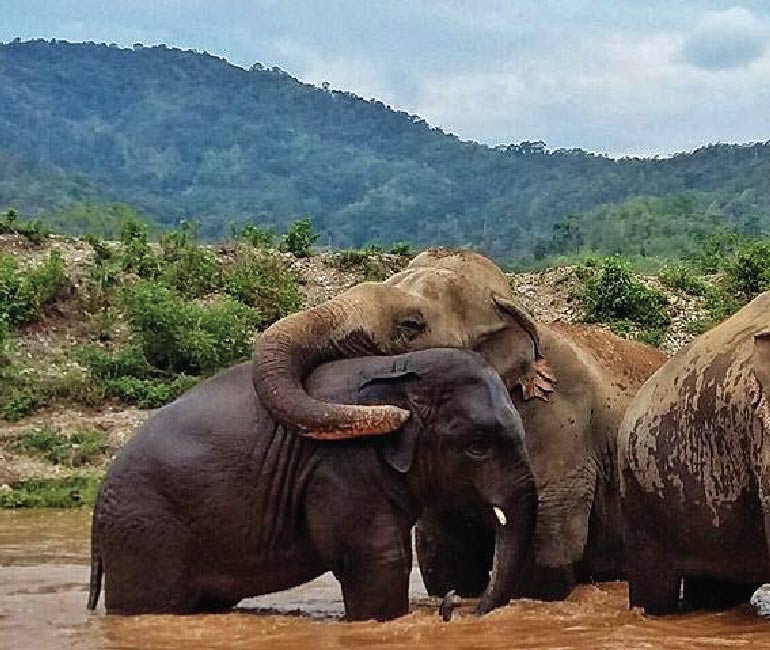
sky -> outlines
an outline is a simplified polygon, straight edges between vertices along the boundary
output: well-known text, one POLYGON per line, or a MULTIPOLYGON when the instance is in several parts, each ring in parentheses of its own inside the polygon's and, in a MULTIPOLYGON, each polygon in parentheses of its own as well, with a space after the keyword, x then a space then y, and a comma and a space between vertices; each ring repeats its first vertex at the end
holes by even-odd
POLYGON ((492 145, 542 139, 550 148, 577 147, 613 155, 667 155, 715 142, 770 141, 770 4, 767 0, 721 1, 677 0, 287 0, 0 0, 0 40, 41 38, 116 43, 124 46, 159 43, 217 54, 245 68, 256 62, 280 67, 304 81, 344 89, 418 115, 460 137, 492 145))

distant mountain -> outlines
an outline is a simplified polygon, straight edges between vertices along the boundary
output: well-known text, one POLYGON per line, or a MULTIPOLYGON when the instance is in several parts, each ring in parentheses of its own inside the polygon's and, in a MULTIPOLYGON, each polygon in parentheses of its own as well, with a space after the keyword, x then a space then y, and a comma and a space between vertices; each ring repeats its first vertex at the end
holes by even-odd
POLYGON ((582 213, 638 195, 663 196, 691 192, 708 197, 715 217, 765 230, 770 227, 770 144, 714 145, 668 159, 612 159, 578 150, 548 151, 542 143, 530 142, 493 148, 457 139, 414 116, 343 91, 327 90, 303 83, 277 68, 240 68, 214 56, 159 46, 122 49, 113 46, 39 41, 0 44, 0 205, 12 205, 28 216, 58 210, 71 203, 119 201, 129 203, 166 224, 193 217, 201 222, 203 236, 223 235, 230 222, 260 222, 281 227, 294 218, 311 215, 323 241, 339 246, 406 240, 419 244, 474 244, 500 257, 521 258, 552 244, 554 227, 572 213, 582 213))

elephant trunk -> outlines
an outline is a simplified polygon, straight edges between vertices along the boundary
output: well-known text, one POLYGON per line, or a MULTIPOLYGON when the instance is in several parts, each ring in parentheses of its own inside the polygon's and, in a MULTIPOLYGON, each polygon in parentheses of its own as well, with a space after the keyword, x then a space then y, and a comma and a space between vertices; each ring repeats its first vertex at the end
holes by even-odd
POLYGON ((365 322, 361 317, 362 300, 354 293, 349 296, 343 296, 308 310, 285 318, 268 328, 257 341, 253 366, 253 383, 258 397, 273 418, 280 422, 298 427, 303 435, 319 438, 344 438, 385 433, 398 429, 409 417, 409 412, 394 406, 357 406, 325 403, 311 398, 304 389, 303 382, 315 367, 330 360, 383 353, 361 324, 365 322))
POLYGON ((536 524, 538 503, 534 479, 530 472, 521 479, 515 496, 504 505, 495 507, 494 511, 497 521, 495 539, 495 549, 491 577, 486 590, 482 595, 476 610, 476 614, 484 614, 496 608, 508 604, 515 592, 530 550, 536 524))

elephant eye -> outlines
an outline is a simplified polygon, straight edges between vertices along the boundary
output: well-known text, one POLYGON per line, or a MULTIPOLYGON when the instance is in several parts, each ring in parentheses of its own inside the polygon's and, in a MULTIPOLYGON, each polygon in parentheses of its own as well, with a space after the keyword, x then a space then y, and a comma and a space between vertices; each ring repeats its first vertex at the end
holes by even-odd
POLYGON ((409 339, 413 338, 426 329, 426 322, 420 317, 408 317, 400 320, 398 323, 399 330, 409 339))
POLYGON ((469 443, 465 448, 465 453, 474 460, 484 460, 489 456, 491 449, 489 442, 482 438, 476 438, 469 443))

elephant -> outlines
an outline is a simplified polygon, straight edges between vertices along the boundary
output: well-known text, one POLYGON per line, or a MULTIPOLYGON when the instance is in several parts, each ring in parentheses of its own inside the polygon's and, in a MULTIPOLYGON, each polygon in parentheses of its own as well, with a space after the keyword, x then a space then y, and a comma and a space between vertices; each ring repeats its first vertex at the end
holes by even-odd
MULTIPOLYGON (((254 356, 254 387, 263 404, 277 421, 291 424, 304 436, 364 435, 397 428, 406 416, 396 405, 360 406, 320 404, 305 392, 302 381, 318 364, 328 360, 442 347, 468 348, 477 351, 501 375, 526 425, 528 450, 539 493, 539 509, 532 565, 521 587, 521 595, 555 598, 565 597, 580 577, 614 577, 622 575, 622 545, 616 465, 616 431, 626 405, 638 386, 663 363, 663 354, 596 329, 538 325, 514 298, 508 279, 490 259, 468 250, 433 249, 419 254, 405 270, 380 283, 363 283, 318 306, 283 319, 266 330, 258 340, 254 356)), ((429 594, 442 596, 452 589, 465 596, 478 596, 487 586, 494 547, 494 529, 459 502, 444 502, 446 507, 426 508, 417 528, 417 554, 429 594)))
POLYGON ((306 380, 308 394, 323 402, 367 405, 394 404, 411 415, 395 433, 362 437, 311 439, 273 420, 253 392, 251 362, 238 365, 211 378, 155 413, 124 447, 110 467, 98 495, 92 522, 92 555, 89 609, 97 607, 104 576, 106 612, 120 614, 213 612, 232 608, 243 598, 288 589, 331 571, 341 584, 347 619, 392 619, 408 613, 408 583, 412 562, 411 530, 423 507, 442 500, 456 501, 481 514, 497 531, 493 576, 475 611, 481 614, 508 603, 515 590, 534 531, 537 513, 537 494, 526 451, 523 426, 500 377, 476 352, 454 349, 433 349, 394 356, 376 356, 331 362, 318 367, 306 380))
POLYGON ((619 430, 618 463, 620 468, 623 527, 627 545, 630 605, 653 615, 676 612, 682 608, 724 608, 748 599, 756 585, 770 578, 767 534, 770 530, 770 424, 767 391, 770 386, 770 291, 760 295, 736 314, 700 337, 673 357, 648 380, 631 403, 619 430))

